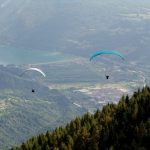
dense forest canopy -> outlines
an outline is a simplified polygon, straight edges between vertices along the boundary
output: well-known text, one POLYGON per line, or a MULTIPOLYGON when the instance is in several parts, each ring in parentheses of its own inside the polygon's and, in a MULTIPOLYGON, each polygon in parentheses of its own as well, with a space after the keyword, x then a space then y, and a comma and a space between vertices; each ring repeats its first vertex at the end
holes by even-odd
POLYGON ((141 90, 135 91, 132 97, 126 96, 122 96, 118 104, 108 104, 104 106, 102 110, 96 110, 95 114, 91 114, 87 113, 83 117, 79 118, 78 117, 74 120, 67 124, 66 127, 62 127, 56 128, 52 133, 48 132, 48 130, 46 134, 41 134, 28 140, 28 141, 24 143, 19 147, 15 147, 11 149, 14 150, 72 150, 100 150, 98 149, 107 150, 148 150, 150 146, 150 87, 146 87, 141 90))

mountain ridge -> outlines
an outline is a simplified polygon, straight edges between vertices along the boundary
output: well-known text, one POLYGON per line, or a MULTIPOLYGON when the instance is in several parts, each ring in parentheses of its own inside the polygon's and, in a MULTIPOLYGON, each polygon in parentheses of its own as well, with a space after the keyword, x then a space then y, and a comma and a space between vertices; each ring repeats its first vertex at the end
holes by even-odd
POLYGON ((148 150, 150 145, 149 146, 150 134, 150 112, 149 114, 150 106, 150 88, 146 86, 146 87, 141 90, 134 92, 133 96, 129 97, 128 95, 121 98, 118 104, 109 104, 103 107, 102 111, 96 111, 94 115, 88 113, 81 118, 77 118, 69 123, 64 127, 57 128, 52 132, 46 132, 46 134, 41 134, 37 136, 32 138, 25 143, 23 143, 20 147, 12 148, 11 150, 30 150, 34 149, 43 150, 50 150, 52 149, 57 150, 61 149, 62 150, 95 150, 102 149, 106 150, 107 149, 112 150, 116 149, 129 150, 148 150))

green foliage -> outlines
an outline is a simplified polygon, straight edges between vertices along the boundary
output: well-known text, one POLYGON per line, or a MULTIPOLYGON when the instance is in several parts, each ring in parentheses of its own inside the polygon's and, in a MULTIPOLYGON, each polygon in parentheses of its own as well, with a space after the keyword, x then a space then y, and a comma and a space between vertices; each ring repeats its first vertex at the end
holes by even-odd
POLYGON ((25 143, 22 144, 20 148, 12 148, 12 150, 100 150, 98 149, 107 150, 148 150, 150 147, 150 87, 146 87, 141 90, 136 91, 130 99, 129 96, 123 97, 121 99, 117 105, 113 104, 109 104, 102 109, 102 111, 98 110, 94 115, 88 114, 90 113, 85 114, 82 118, 77 118, 69 124, 67 124, 65 128, 60 127, 55 129, 52 133, 48 132, 44 135, 42 134, 36 137, 29 140, 25 143))

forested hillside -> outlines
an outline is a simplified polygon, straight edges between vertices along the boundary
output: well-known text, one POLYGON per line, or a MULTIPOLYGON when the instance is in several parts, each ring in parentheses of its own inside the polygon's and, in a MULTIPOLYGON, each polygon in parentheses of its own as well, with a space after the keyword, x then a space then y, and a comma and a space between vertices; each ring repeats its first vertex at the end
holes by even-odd
POLYGON ((14 150, 72 150, 96 150, 100 149, 105 150, 148 150, 150 147, 150 87, 146 87, 141 90, 134 92, 133 96, 129 98, 129 96, 123 96, 120 100, 118 104, 107 104, 102 110, 98 110, 92 115, 88 113, 81 118, 77 118, 66 125, 66 127, 60 127, 55 129, 52 133, 48 132, 45 134, 41 134, 36 137, 32 138, 25 143, 24 143, 19 147, 11 149, 14 150))

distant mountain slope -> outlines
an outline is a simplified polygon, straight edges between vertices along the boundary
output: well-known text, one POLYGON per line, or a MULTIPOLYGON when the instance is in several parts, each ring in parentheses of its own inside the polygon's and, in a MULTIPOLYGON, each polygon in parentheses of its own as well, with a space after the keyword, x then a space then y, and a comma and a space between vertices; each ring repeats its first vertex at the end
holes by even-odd
POLYGON ((67 124, 65 128, 61 127, 57 128, 52 132, 48 132, 45 134, 40 134, 39 136, 31 138, 31 139, 21 145, 20 148, 12 148, 12 150, 59 150, 59 149, 64 150, 96 150, 100 149, 107 150, 117 150, 115 149, 124 150, 148 150, 150 147, 149 141, 150 141, 150 87, 146 87, 141 90, 136 91, 131 98, 123 96, 120 101, 117 105, 113 104, 109 104, 102 109, 102 111, 97 111, 94 115, 86 114, 81 118, 77 118, 73 121, 67 124))
POLYGON ((56 126, 64 124, 73 118, 82 114, 87 111, 83 108, 78 108, 63 95, 60 91, 53 89, 50 90, 46 85, 39 81, 37 81, 38 79, 28 75, 21 78, 19 75, 24 69, 20 67, 10 66, 5 67, 0 65, 0 149, 3 150, 7 149, 11 147, 15 144, 21 143, 28 138, 37 134, 44 132, 48 129, 51 130, 55 128, 56 126), (35 93, 32 93, 31 89, 35 89, 35 93))

